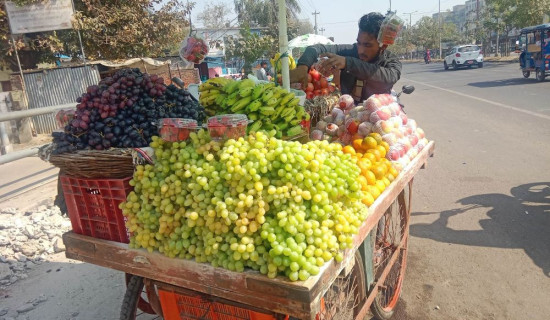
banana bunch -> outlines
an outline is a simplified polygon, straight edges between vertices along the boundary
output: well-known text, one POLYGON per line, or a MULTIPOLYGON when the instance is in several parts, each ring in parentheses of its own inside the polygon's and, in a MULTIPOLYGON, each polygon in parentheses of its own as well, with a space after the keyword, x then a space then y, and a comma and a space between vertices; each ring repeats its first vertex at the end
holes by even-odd
POLYGON ((220 77, 215 77, 217 78, 212 78, 203 83, 199 87, 199 102, 205 109, 206 113, 210 116, 217 114, 219 107, 227 97, 224 88, 229 85, 238 81, 234 80, 220 77))
POLYGON ((276 131, 276 137, 293 136, 302 133, 301 123, 304 120, 309 120, 309 115, 299 103, 299 99, 292 93, 287 91, 281 87, 276 87, 273 82, 257 84, 249 78, 239 81, 227 80, 220 80, 216 78, 207 81, 199 86, 200 96, 200 102, 205 108, 209 115, 234 113, 245 114, 255 122, 248 127, 248 131, 276 131))
MULTIPOLYGON (((275 67, 275 65, 277 70, 279 73, 282 69, 282 62, 280 59, 281 53, 277 53, 271 60, 270 58, 271 65, 275 67)), ((293 57, 289 55, 288 57, 289 61, 289 70, 295 69, 296 67, 296 62, 293 57)))

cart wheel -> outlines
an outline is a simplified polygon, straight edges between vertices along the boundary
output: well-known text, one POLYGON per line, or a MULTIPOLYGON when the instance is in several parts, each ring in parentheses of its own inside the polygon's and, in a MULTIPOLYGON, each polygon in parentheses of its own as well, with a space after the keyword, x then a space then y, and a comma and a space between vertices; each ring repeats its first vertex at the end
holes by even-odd
POLYGON ((523 72, 523 77, 525 78, 529 78, 530 76, 530 71, 523 71, 522 74, 523 72))
POLYGON ((389 265, 392 256, 404 237, 408 237, 408 226, 410 199, 409 195, 411 184, 408 188, 406 187, 388 209, 379 221, 375 243, 373 260, 374 265, 375 279, 379 279, 386 268, 390 268, 388 273, 383 283, 376 282, 376 286, 380 287, 371 307, 371 311, 376 319, 389 319, 393 314, 401 293, 407 259, 407 248, 408 240, 405 241, 393 265, 389 265))
POLYGON ((130 274, 125 274, 126 283, 127 289, 123 301, 121 309, 120 318, 122 320, 134 320, 136 317, 138 309, 149 314, 160 314, 156 312, 149 301, 153 300, 155 298, 156 292, 154 286, 147 286, 147 290, 144 290, 144 281, 143 277, 130 274))
POLYGON ((325 294, 321 302, 321 307, 320 320, 327 320, 331 319, 336 320, 352 320, 356 318, 363 305, 366 298, 366 293, 364 268, 363 261, 359 252, 356 251, 354 265, 347 275, 344 274, 345 270, 338 276, 325 294))

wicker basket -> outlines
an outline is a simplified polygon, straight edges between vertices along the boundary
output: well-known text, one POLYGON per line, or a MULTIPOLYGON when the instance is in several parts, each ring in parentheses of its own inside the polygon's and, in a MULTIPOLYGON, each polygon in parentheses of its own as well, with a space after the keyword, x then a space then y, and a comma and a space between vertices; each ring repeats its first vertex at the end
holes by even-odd
POLYGON ((132 149, 120 149, 103 150, 99 151, 93 150, 79 150, 78 152, 51 155, 48 161, 55 166, 60 168, 61 172, 67 175, 79 178, 90 178, 94 179, 101 178, 113 178, 117 179, 132 176, 134 171, 134 162, 132 154, 132 149))

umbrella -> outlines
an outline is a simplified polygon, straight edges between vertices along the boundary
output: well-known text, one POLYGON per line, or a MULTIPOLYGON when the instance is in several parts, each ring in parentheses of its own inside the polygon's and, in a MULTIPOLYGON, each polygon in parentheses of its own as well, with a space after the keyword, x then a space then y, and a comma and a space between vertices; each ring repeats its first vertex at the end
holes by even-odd
POLYGON ((300 48, 302 52, 306 47, 317 44, 321 44, 330 45, 334 44, 334 42, 327 38, 323 36, 314 34, 306 34, 297 37, 288 42, 288 47, 290 51, 294 48, 300 48))

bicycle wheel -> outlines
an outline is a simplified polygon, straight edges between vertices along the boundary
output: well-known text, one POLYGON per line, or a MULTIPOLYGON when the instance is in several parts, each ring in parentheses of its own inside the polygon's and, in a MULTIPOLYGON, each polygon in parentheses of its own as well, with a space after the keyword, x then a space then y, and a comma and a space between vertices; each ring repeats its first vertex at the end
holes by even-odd
POLYGON ((401 293, 406 266, 407 258, 407 250, 408 224, 410 199, 408 195, 411 191, 405 188, 398 197, 387 210, 380 220, 378 226, 374 247, 374 271, 378 293, 371 306, 371 310, 376 319, 389 319, 393 314, 401 293), (379 283, 379 279, 387 268, 389 269, 383 283, 379 283), (398 250, 397 257, 393 264, 390 265, 392 256, 398 250), (397 247, 402 243, 401 250, 397 247))
POLYGON ((343 272, 338 276, 325 294, 321 302, 321 311, 319 319, 324 320, 342 320, 355 319, 361 309, 366 298, 365 278, 363 261, 358 251, 355 256, 354 266, 346 276, 343 272))
POLYGON ((138 314, 138 309, 146 313, 156 315, 154 314, 162 315, 159 299, 154 285, 149 281, 145 281, 143 277, 125 273, 125 277, 127 289, 123 301, 121 309, 120 318, 122 320, 134 320, 138 314))

